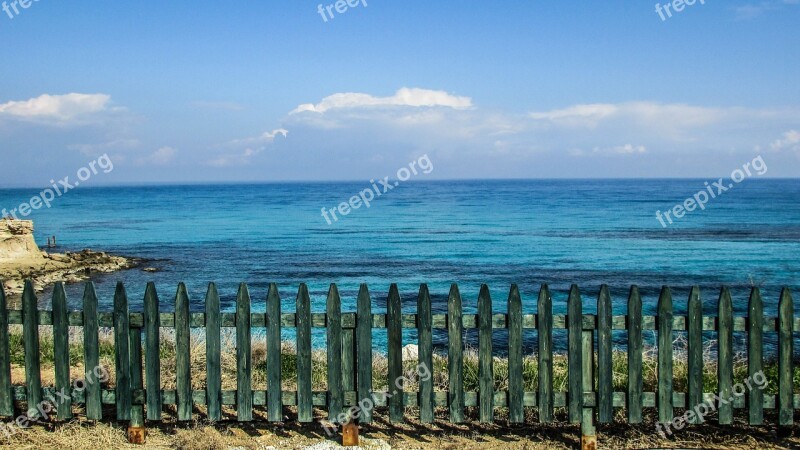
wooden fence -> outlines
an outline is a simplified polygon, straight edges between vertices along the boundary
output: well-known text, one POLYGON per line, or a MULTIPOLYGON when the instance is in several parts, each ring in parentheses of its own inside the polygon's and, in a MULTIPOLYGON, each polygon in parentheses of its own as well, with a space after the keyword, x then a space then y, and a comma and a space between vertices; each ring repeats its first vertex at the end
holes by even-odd
MULTIPOLYGON (((325 313, 312 313, 308 287, 300 285, 295 314, 282 313, 276 284, 270 285, 265 311, 252 311, 247 285, 239 286, 235 313, 220 313, 220 298, 214 284, 209 285, 204 313, 191 312, 186 287, 181 283, 176 294, 174 313, 162 313, 154 284, 147 285, 143 313, 130 313, 124 285, 117 285, 113 312, 98 312, 98 302, 93 283, 86 284, 82 311, 69 312, 63 285, 55 286, 51 311, 39 311, 31 282, 26 282, 21 310, 7 310, 5 297, 0 291, 0 416, 14 416, 14 400, 33 406, 62 388, 73 395, 57 397, 57 420, 72 418, 72 404, 84 404, 87 419, 103 420, 103 405, 116 405, 116 418, 140 427, 145 421, 162 421, 162 405, 176 405, 178 421, 191 421, 194 405, 205 405, 208 420, 222 420, 222 405, 235 405, 238 421, 253 421, 253 406, 266 406, 268 421, 284 421, 284 406, 295 406, 299 422, 311 422, 314 407, 326 408, 330 417, 336 417, 350 406, 374 398, 377 406, 387 406, 391 421, 402 422, 406 406, 417 406, 421 422, 433 422, 435 407, 448 408, 451 423, 465 422, 465 407, 477 407, 480 422, 493 422, 496 408, 506 407, 510 423, 525 422, 525 408, 537 408, 540 422, 554 421, 554 408, 567 407, 569 421, 583 424, 584 433, 593 433, 595 423, 613 422, 615 408, 625 408, 628 423, 642 422, 643 408, 656 407, 660 423, 671 422, 675 408, 691 408, 715 397, 733 398, 733 332, 747 333, 748 373, 752 377, 764 368, 763 341, 764 333, 778 333, 778 396, 756 389, 730 403, 720 403, 717 409, 719 424, 732 424, 734 408, 746 408, 750 424, 763 424, 765 409, 777 409, 777 426, 792 426, 794 409, 800 409, 800 396, 793 392, 793 333, 800 330, 800 320, 795 318, 790 290, 782 289, 778 318, 764 317, 760 290, 753 288, 749 301, 749 317, 733 317, 730 290, 721 288, 717 317, 703 317, 699 287, 691 289, 686 316, 674 316, 671 290, 665 286, 660 294, 657 316, 643 316, 639 288, 631 287, 626 316, 612 315, 610 289, 602 285, 597 300, 597 315, 582 314, 583 300, 577 286, 570 288, 567 315, 553 315, 550 289, 544 284, 538 295, 538 314, 523 314, 521 295, 514 285, 508 297, 508 314, 494 314, 488 286, 481 286, 476 314, 463 314, 458 286, 451 287, 446 314, 432 314, 429 289, 423 284, 416 300, 417 314, 403 314, 397 285, 390 286, 387 313, 374 314, 367 285, 360 286, 355 313, 342 312, 337 286, 330 286, 325 313), (449 392, 435 391, 432 378, 420 380, 419 392, 402 392, 390 381, 388 395, 373 394, 372 330, 387 328, 389 381, 403 377, 403 328, 418 330, 419 364, 433 368, 432 330, 447 329, 449 392), (71 382, 68 327, 83 327, 86 375, 99 363, 98 328, 114 327, 116 387, 106 391, 97 383, 89 383, 79 392, 71 382), (296 328, 297 391, 281 391, 281 328, 296 328), (207 384, 204 390, 192 390, 190 375, 190 329, 205 328, 207 384), (628 366, 627 392, 612 391, 612 330, 627 330, 628 366), (221 328, 236 328, 237 390, 221 389, 221 328), (327 329, 327 392, 312 392, 312 328, 327 329), (508 391, 494 392, 492 330, 508 329, 508 391), (523 392, 523 333, 528 328, 538 332, 538 392, 523 392), (267 390, 254 390, 251 383, 251 329, 265 328, 267 390), (161 383, 160 330, 174 328, 176 353, 176 390, 164 390, 161 383), (479 391, 464 392, 464 329, 478 329, 479 391), (703 332, 715 332, 718 339, 718 393, 703 392, 703 332), (26 386, 12 386, 9 341, 9 324, 23 324, 26 386), (688 393, 673 391, 673 332, 685 332, 688 337, 688 393), (568 391, 556 392, 553 385, 553 330, 567 329, 568 391), (657 332, 658 383, 657 392, 643 392, 643 330, 657 332), (53 326, 55 386, 42 389, 38 326, 53 326)), ((372 421, 372 410, 361 411, 361 423, 372 421)))

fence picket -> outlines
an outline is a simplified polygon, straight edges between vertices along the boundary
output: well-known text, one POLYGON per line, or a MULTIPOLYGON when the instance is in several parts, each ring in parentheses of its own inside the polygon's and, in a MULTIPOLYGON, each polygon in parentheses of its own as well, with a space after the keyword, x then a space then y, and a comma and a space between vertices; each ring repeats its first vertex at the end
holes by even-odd
POLYGON ((494 394, 493 371, 492 344, 492 303, 488 286, 484 284, 481 287, 478 302, 479 336, 479 414, 481 423, 491 423, 494 418, 494 394))
POLYGON ((431 300, 427 284, 422 284, 419 291, 417 307, 418 351, 418 362, 420 369, 417 373, 429 374, 429 376, 420 378, 419 383, 419 396, 418 400, 420 409, 420 422, 425 423, 431 423, 434 419, 434 413, 433 409, 434 401, 433 378, 434 378, 432 336, 432 315, 431 300))
POLYGON ((282 373, 281 354, 282 350, 281 335, 281 301, 277 284, 271 283, 269 288, 266 305, 267 312, 266 317, 266 322, 267 383, 267 398, 268 420, 272 422, 279 422, 283 421, 282 386, 282 373))
POLYGON ((131 397, 130 382, 129 322, 129 312, 127 295, 123 284, 120 282, 117 284, 114 296, 114 315, 113 313, 116 372, 116 413, 118 421, 126 421, 130 420, 131 397))
POLYGON ((296 328, 297 366, 297 381, 298 401, 297 406, 299 423, 307 423, 313 420, 312 382, 311 377, 312 373, 311 352, 311 307, 308 289, 305 284, 300 284, 299 290, 296 300, 296 328))
POLYGON ((508 358, 509 382, 508 404, 509 408, 509 421, 512 423, 524 423, 523 395, 523 347, 522 324, 522 305, 521 298, 517 284, 512 284, 508 300, 508 331, 509 335, 508 358))
POLYGON ((539 419, 540 423, 550 423, 553 419, 554 396, 553 381, 552 310, 552 300, 548 285, 544 283, 540 289, 537 307, 538 357, 538 399, 539 419))
POLYGON ((673 328, 673 311, 671 290, 668 286, 664 286, 658 299, 658 318, 657 322, 658 332, 658 390, 657 394, 658 420, 662 423, 670 423, 673 419, 673 344, 672 340, 673 328))
POLYGON ((0 416, 13 416, 14 410, 11 377, 11 363, 8 322, 8 314, 7 303, 3 283, 0 281, 0 416))
POLYGON ((794 406, 793 401, 793 358, 794 344, 793 340, 794 310, 790 290, 786 287, 782 289, 779 305, 778 379, 778 426, 783 427, 791 427, 793 423, 794 406))
POLYGON ((209 420, 213 422, 220 421, 222 417, 221 411, 222 401, 221 368, 221 334, 220 311, 220 300, 217 288, 214 283, 209 283, 205 301, 206 320, 205 324, 206 340, 206 396, 208 415, 209 420))
MULTIPOLYGON (((732 301, 729 289, 722 286, 718 304, 718 371, 719 397, 724 400, 731 400, 734 398, 733 393, 733 324, 732 301)), ((718 407, 718 420, 720 425, 727 425, 732 423, 733 419, 733 408, 732 401, 721 401, 718 407)))
POLYGON ((583 410, 583 391, 582 342, 582 330, 583 326, 582 302, 578 286, 573 284, 570 289, 568 300, 568 312, 567 316, 568 324, 568 401, 569 419, 571 423, 581 423, 583 410))
MULTIPOLYGON (((764 424, 764 407, 776 409, 779 431, 792 427, 797 397, 794 393, 794 331, 800 320, 794 317, 793 301, 788 287, 781 290, 777 319, 765 319, 760 289, 751 288, 747 317, 734 317, 730 288, 721 287, 716 321, 704 316, 699 286, 691 287, 685 316, 675 316, 669 285, 661 288, 655 316, 642 316, 642 298, 637 286, 631 286, 626 316, 614 316, 609 286, 601 285, 597 300, 597 316, 584 315, 579 286, 570 286, 566 315, 552 315, 552 298, 547 284, 540 286, 536 316, 524 314, 518 285, 511 284, 506 314, 493 314, 489 286, 481 284, 476 313, 464 315, 458 285, 451 285, 446 314, 433 314, 428 285, 420 284, 416 314, 403 314, 401 293, 395 283, 389 287, 386 314, 372 314, 372 303, 367 284, 360 285, 356 313, 343 313, 337 285, 330 285, 325 314, 312 314, 308 285, 300 284, 293 314, 282 314, 277 284, 270 284, 265 313, 251 313, 251 300, 246 284, 239 285, 235 314, 220 312, 220 299, 214 282, 208 285, 204 314, 191 314, 187 287, 180 282, 175 299, 175 313, 161 313, 155 284, 148 283, 144 298, 144 314, 130 312, 124 284, 116 283, 112 313, 97 311, 98 299, 92 282, 85 285, 82 313, 70 313, 63 283, 55 284, 51 311, 39 311, 33 284, 26 280, 21 311, 7 310, 5 294, 0 286, 0 416, 14 415, 13 400, 24 394, 33 417, 45 397, 54 404, 57 420, 72 419, 72 402, 85 402, 87 420, 102 419, 102 404, 115 404, 117 421, 130 420, 131 426, 144 426, 145 404, 149 421, 161 421, 163 404, 176 405, 178 421, 192 420, 193 404, 206 404, 210 421, 221 420, 222 405, 236 405, 238 421, 252 421, 254 405, 266 405, 269 421, 283 421, 283 405, 297 406, 299 422, 312 422, 314 406, 327 407, 330 421, 340 424, 345 405, 358 404, 361 422, 371 423, 375 406, 387 406, 391 422, 403 422, 406 405, 419 407, 421 423, 434 422, 434 407, 448 405, 451 423, 463 423, 465 406, 477 407, 481 424, 494 422, 494 406, 509 408, 509 423, 524 423, 526 406, 538 408, 540 423, 552 422, 554 406, 567 407, 570 422, 582 424, 583 437, 595 435, 595 417, 599 423, 611 423, 623 397, 613 391, 612 329, 628 330, 627 420, 630 424, 641 423, 643 406, 656 407, 659 423, 672 422, 675 406, 689 410, 704 402, 703 383, 703 331, 716 331, 718 340, 717 371, 718 421, 722 426, 733 423, 734 403, 733 338, 735 332, 747 332, 748 375, 752 381, 764 371, 763 334, 778 332, 778 394, 774 401, 759 389, 749 389, 746 406, 751 425, 764 424), (387 332, 389 390, 384 401, 372 391, 372 330, 385 328, 387 332), (328 334, 328 392, 312 392, 312 329, 325 327, 328 334), (83 325, 85 389, 71 398, 58 393, 71 390, 69 327, 83 325), (281 391, 281 327, 296 328, 297 392, 281 391), (237 391, 221 391, 221 329, 236 327, 237 391), (116 385, 113 392, 102 390, 99 380, 99 327, 113 327, 116 385), (206 390, 191 391, 191 327, 206 327, 206 390), (433 329, 448 328, 448 392, 433 392, 433 329), (404 369, 402 329, 417 329, 419 389, 415 394, 403 392, 404 369), (266 327, 267 391, 252 392, 252 327, 266 327), (160 327, 175 329, 176 390, 161 390, 160 327), (535 398, 524 390, 524 330, 534 328, 538 335, 538 391, 535 398), (493 329, 508 329, 508 391, 494 391, 493 329), (478 331, 478 392, 464 392, 463 329, 478 331), (9 324, 22 324, 25 365, 25 388, 12 386, 10 374, 9 324), (553 329, 567 330, 567 392, 553 392, 553 329), (643 329, 655 330, 657 347, 657 392, 643 393, 643 329), (685 394, 673 390, 673 331, 687 332, 687 389, 685 394), (55 387, 42 389, 39 325, 52 326, 55 387)), ((688 422, 701 423, 703 418, 696 414, 688 416, 688 422)))
POLYGON ((449 390, 448 394, 449 404, 450 422, 456 424, 462 423, 464 419, 465 398, 463 388, 463 342, 462 300, 457 284, 452 284, 448 299, 448 314, 447 318, 448 334, 448 358, 449 390))
MULTIPOLYGON (((750 380, 754 380, 763 369, 763 326, 764 322, 763 313, 763 303, 760 292, 759 287, 753 287, 750 295, 748 307, 748 374, 750 380)), ((749 423, 752 425, 759 425, 763 424, 763 391, 760 389, 749 389, 748 396, 748 409, 749 423)))
POLYGON ((251 338, 251 302, 247 284, 241 283, 237 294, 236 319, 237 375, 237 392, 236 396, 237 418, 238 422, 247 422, 252 420, 252 408, 253 404, 252 387, 251 338))
POLYGON ((372 409, 371 405, 375 405, 372 392, 372 363, 373 359, 372 350, 372 325, 371 298, 366 284, 361 284, 357 301, 357 374, 358 400, 360 405, 362 405, 359 418, 362 423, 372 423, 372 409))
POLYGON ((342 332, 341 301, 338 289, 335 284, 331 284, 329 290, 327 300, 327 356, 328 396, 328 420, 333 423, 339 423, 343 421, 338 419, 343 411, 343 403, 344 399, 342 381, 342 332))
POLYGON ((57 420, 68 420, 72 418, 71 384, 70 375, 69 340, 69 328, 67 306, 67 298, 63 283, 58 281, 54 288, 52 301, 53 315, 54 368, 55 372, 55 385, 56 391, 64 395, 56 395, 57 420))
MULTIPOLYGON (((687 407, 690 409, 703 403, 703 345, 702 330, 703 318, 702 301, 700 295, 700 290, 698 286, 694 286, 690 292, 687 309, 687 359, 688 367, 687 371, 688 385, 688 403, 687 407)), ((692 414, 690 418, 690 423, 702 423, 704 420, 702 415, 698 414, 692 414)))
POLYGON ((36 407, 42 402, 39 344, 38 315, 38 302, 31 280, 26 280, 24 287, 22 303, 23 325, 24 354, 27 400, 27 409, 29 417, 38 417, 40 414, 36 407))
MULTIPOLYGON (((88 379, 94 376, 94 368, 99 367, 99 323, 97 311, 97 305, 98 301, 94 284, 88 281, 85 286, 83 301, 83 317, 84 351, 85 378, 88 379)), ((88 383, 85 388, 84 393, 86 405, 86 415, 88 420, 102 420, 101 383, 88 383)))
POLYGON ((628 351, 628 366, 627 417, 629 423, 637 424, 642 422, 643 395, 643 365, 642 354, 643 350, 642 321, 642 301, 638 286, 633 285, 630 290, 627 307, 628 351))
POLYGON ((149 282, 146 288, 144 300, 145 354, 146 382, 147 386, 146 391, 147 419, 153 421, 160 421, 162 414, 161 381, 160 328, 159 299, 154 282, 149 282))
POLYGON ((176 294, 175 307, 176 364, 177 381, 176 388, 178 421, 185 421, 191 420, 193 399, 192 397, 191 378, 190 368, 191 364, 190 345, 190 305, 188 294, 184 283, 180 283, 176 294))
POLYGON ((603 423, 609 423, 613 421, 613 378, 612 355, 612 303, 608 286, 604 284, 600 289, 597 308, 598 317, 597 322, 598 346, 598 401, 599 405, 598 412, 598 422, 603 423))
POLYGON ((392 395, 388 398, 390 420, 394 423, 402 423, 404 413, 403 388, 402 339, 402 308, 401 299, 397 284, 391 284, 387 302, 387 334, 388 356, 388 392, 392 395))

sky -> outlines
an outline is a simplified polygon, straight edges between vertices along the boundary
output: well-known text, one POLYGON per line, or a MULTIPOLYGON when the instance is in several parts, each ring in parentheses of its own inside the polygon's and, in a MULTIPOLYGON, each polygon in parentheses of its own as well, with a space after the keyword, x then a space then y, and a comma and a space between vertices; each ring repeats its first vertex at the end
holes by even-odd
POLYGON ((367 180, 389 174, 426 154, 435 167, 428 179, 522 178, 674 178, 723 176, 761 155, 772 177, 798 177, 800 169, 800 0, 699 0, 677 9, 665 1, 507 1, 501 2, 350 0, 337 6, 334 1, 89 1, 21 0, 4 0, 0 24, 0 187, 45 186, 102 157, 113 162, 113 170, 91 179, 96 184, 254 182, 367 180))

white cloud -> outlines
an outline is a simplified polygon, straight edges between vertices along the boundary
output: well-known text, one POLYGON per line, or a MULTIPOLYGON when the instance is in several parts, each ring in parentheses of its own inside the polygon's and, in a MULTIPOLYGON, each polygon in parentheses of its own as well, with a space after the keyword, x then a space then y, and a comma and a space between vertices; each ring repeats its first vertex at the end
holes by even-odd
POLYGON ((770 145, 773 150, 781 150, 787 148, 793 148, 795 149, 800 148, 800 131, 795 130, 791 130, 784 133, 783 134, 782 138, 775 141, 770 145))
POLYGON ((136 139, 117 139, 112 141, 90 144, 73 144, 66 147, 70 150, 74 150, 86 155, 92 155, 110 151, 130 149, 138 147, 140 145, 140 141, 136 139))
POLYGON ((456 109, 467 109, 472 107, 472 100, 468 97, 455 96, 443 91, 404 87, 398 90, 393 96, 385 97, 377 97, 362 93, 337 93, 324 98, 321 102, 314 104, 301 104, 289 114, 295 114, 306 112, 324 113, 330 110, 375 107, 395 107, 399 106, 412 107, 444 107, 456 109))
POLYGON ((269 132, 265 132, 258 136, 254 137, 232 140, 223 147, 233 149, 208 161, 207 165, 217 167, 221 167, 246 164, 250 162, 251 158, 263 152, 269 144, 273 143, 276 137, 280 135, 285 139, 288 135, 289 131, 283 128, 279 128, 269 132))
POLYGON ((0 105, 0 118, 14 118, 20 120, 51 124, 62 125, 81 124, 86 117, 109 110, 110 96, 105 94, 89 94, 72 93, 63 95, 54 95, 44 94, 38 97, 22 101, 10 101, 0 105))
POLYGON ((165 146, 158 149, 154 152, 148 155, 136 160, 137 165, 150 165, 163 166, 172 162, 178 152, 174 147, 165 146))

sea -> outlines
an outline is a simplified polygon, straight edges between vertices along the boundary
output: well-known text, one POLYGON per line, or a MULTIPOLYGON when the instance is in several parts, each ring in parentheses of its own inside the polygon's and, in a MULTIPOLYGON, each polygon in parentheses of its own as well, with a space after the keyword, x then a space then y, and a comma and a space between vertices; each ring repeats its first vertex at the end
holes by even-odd
MULTIPOLYGON (((35 238, 43 249, 49 236, 57 236, 58 252, 90 249, 144 259, 142 267, 117 273, 93 275, 103 311, 111 309, 116 282, 124 282, 132 311, 141 311, 146 283, 155 282, 163 311, 172 311, 178 282, 187 284, 193 311, 201 312, 209 281, 218 284, 224 310, 233 312, 239 283, 247 282, 255 311, 264 311, 268 284, 278 283, 284 312, 293 312, 299 284, 308 284, 314 312, 323 312, 330 283, 339 285, 344 311, 353 313, 360 283, 368 283, 375 313, 385 312, 390 284, 398 283, 405 312, 415 312, 420 283, 429 285, 435 314, 446 312, 449 287, 458 283, 466 313, 475 313, 480 285, 488 284, 496 313, 505 312, 511 284, 519 285, 525 313, 536 313, 538 292, 544 282, 551 287, 555 314, 565 314, 567 293, 572 283, 579 286, 586 313, 594 313, 600 285, 609 285, 615 314, 625 314, 630 285, 638 285, 644 297, 644 314, 654 314, 659 292, 664 285, 671 287, 677 315, 685 311, 690 287, 699 285, 706 315, 716 315, 719 290, 724 285, 732 289, 735 315, 745 315, 751 286, 761 287, 767 316, 775 316, 781 288, 787 286, 800 300, 800 179, 748 179, 679 218, 664 220, 662 215, 706 188, 704 179, 671 179, 577 180, 477 180, 405 182, 345 215, 337 210, 336 220, 327 221, 322 210, 330 211, 372 186, 366 182, 77 187, 25 218, 35 220, 35 238)), ((0 189, 0 207, 11 209, 37 195, 41 189, 0 189)), ((71 308, 80 309, 83 284, 72 284, 66 287, 71 308)), ((386 348, 386 330, 374 330, 376 352, 386 348)), ((496 352, 502 353, 508 335, 496 330, 496 352)), ((446 344, 446 330, 437 330, 433 336, 438 347, 446 344)), ((525 331, 526 349, 535 347, 535 330, 525 331)), ((314 330, 314 346, 325 345, 324 330, 314 330)), ((467 345, 477 345, 477 333, 471 329, 466 336, 467 345)), ((49 290, 39 295, 43 308, 50 304, 49 290)), ((624 346, 624 332, 614 332, 614 343, 624 346)), ((403 342, 415 343, 415 331, 407 330, 403 342)), ((295 330, 287 328, 285 337, 292 340, 295 330)))

